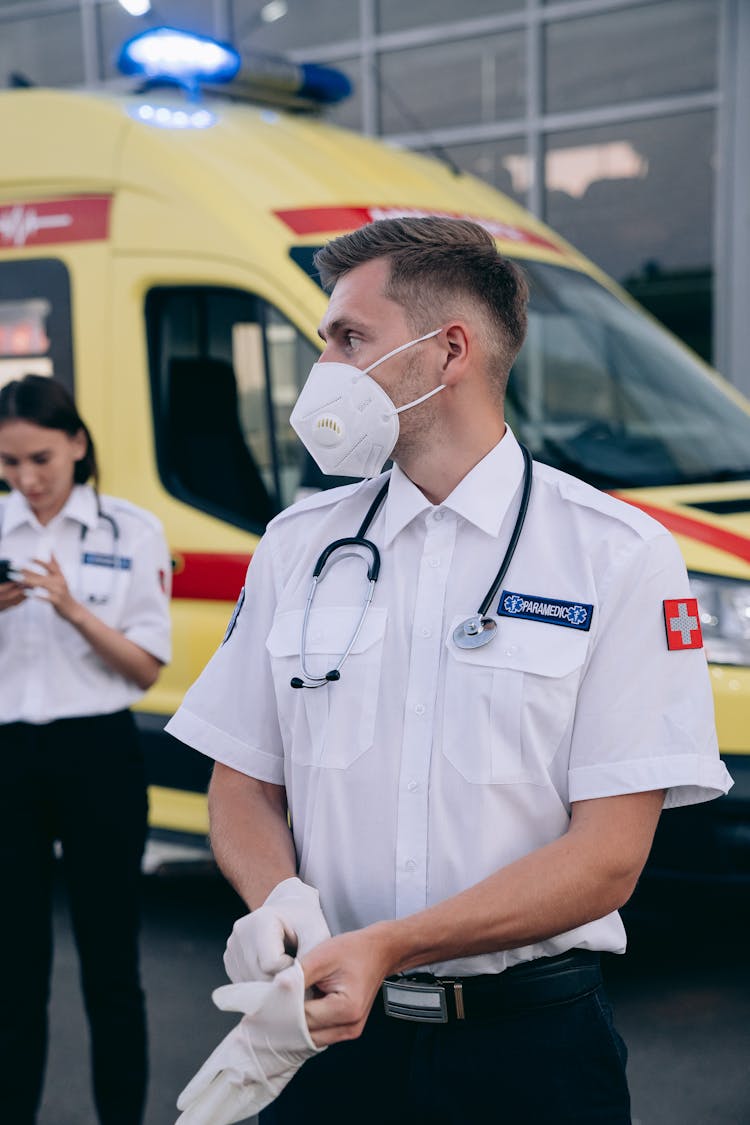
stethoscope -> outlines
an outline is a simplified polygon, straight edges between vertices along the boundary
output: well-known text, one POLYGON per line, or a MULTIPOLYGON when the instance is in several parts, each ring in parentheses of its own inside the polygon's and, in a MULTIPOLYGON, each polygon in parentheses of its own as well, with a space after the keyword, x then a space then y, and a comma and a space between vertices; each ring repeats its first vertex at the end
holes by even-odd
MULTIPOLYGON (((355 536, 342 538, 332 542, 322 551, 315 565, 304 613, 300 649, 300 664, 303 675, 293 677, 290 682, 291 688, 316 688, 339 680, 342 667, 357 641, 373 596, 380 569, 380 554, 376 545, 365 536, 387 494, 390 481, 390 477, 378 492, 355 536), (369 584, 364 603, 350 641, 334 668, 319 677, 311 673, 306 664, 307 633, 312 605, 318 583, 324 569, 336 552, 342 551, 334 563, 350 557, 361 558, 360 550, 368 551, 370 558, 367 571, 369 584)), ((533 475, 532 455, 524 445, 520 445, 524 463, 522 493, 519 509, 509 543, 499 569, 477 612, 458 625, 452 633, 453 641, 458 648, 466 650, 479 648, 489 643, 496 636, 497 620, 486 615, 500 588, 512 560, 522 532, 529 504, 533 475)))

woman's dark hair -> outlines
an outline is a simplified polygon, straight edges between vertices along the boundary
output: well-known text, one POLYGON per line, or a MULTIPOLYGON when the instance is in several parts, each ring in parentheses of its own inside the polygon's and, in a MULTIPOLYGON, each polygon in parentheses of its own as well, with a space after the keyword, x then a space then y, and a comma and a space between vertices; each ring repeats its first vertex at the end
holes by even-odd
POLYGON ((91 479, 96 489, 98 485, 98 469, 94 444, 88 429, 78 412, 73 398, 59 381, 49 377, 30 374, 21 379, 9 382, 0 389, 0 427, 5 421, 22 420, 45 428, 62 431, 73 438, 82 430, 88 443, 84 457, 76 462, 74 469, 74 483, 84 484, 91 479))

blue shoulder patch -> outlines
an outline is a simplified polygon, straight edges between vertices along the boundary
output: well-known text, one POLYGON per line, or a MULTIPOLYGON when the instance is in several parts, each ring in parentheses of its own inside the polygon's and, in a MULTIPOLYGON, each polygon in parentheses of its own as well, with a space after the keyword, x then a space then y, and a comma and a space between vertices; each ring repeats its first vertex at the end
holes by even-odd
POLYGON ((590 604, 547 598, 535 595, 524 594, 503 590, 497 612, 499 616, 514 617, 553 624, 585 631, 590 630, 594 606, 590 604))
POLYGON ((232 634, 245 599, 245 587, 243 586, 236 604, 233 611, 222 641, 222 645, 226 643, 232 634))

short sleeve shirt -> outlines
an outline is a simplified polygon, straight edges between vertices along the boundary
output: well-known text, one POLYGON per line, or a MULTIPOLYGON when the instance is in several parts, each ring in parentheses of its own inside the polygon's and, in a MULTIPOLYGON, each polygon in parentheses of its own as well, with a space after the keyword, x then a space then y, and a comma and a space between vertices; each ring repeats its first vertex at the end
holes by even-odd
MULTIPOLYGON (((97 495, 90 486, 74 486, 64 509, 46 525, 39 524, 23 497, 15 491, 0 505, 0 557, 9 559, 14 569, 33 568, 32 559, 48 560, 54 553, 74 597, 93 613, 164 664, 171 658, 169 599, 172 565, 160 523, 152 514, 122 499, 97 495)), ((112 713, 130 706, 142 696, 143 690, 106 664, 73 625, 61 618, 44 598, 33 592, 19 605, 0 612, 0 723, 16 722, 43 723, 62 718, 112 713)))
MULTIPOLYGON (((663 601, 690 597, 685 567, 675 542, 662 526, 631 507, 544 465, 536 464, 524 531, 490 613, 498 623, 493 643, 469 651, 456 646, 452 633, 482 603, 511 537, 520 503, 523 461, 511 430, 439 506, 433 506, 397 466, 392 472, 388 494, 368 533, 382 555, 380 573, 370 609, 337 683, 296 691, 289 682, 300 673, 301 636, 312 572, 321 551, 333 540, 354 534, 383 481, 368 481, 304 501, 273 520, 250 565, 242 605, 231 630, 167 729, 214 759, 256 778, 286 787, 301 877, 318 888, 333 933, 407 915, 444 900, 566 833, 573 801, 665 788, 667 806, 703 801, 726 791, 732 783, 718 755, 709 677, 703 649, 672 651, 667 647, 663 601)), ((351 641, 368 588, 367 561, 355 550, 340 552, 323 573, 309 614, 305 659, 311 673, 321 675, 334 666, 351 641)), ((513 963, 579 948, 622 951, 626 940, 617 913, 536 945, 429 966, 434 972, 466 975, 501 971, 513 963)))

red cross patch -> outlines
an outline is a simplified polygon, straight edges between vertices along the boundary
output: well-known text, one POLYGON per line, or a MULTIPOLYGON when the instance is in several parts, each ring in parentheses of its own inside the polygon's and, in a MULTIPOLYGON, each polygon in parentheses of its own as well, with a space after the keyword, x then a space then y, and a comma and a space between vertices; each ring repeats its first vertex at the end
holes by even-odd
POLYGON ((668 650, 673 651, 703 648, 703 642, 698 609, 698 601, 693 598, 682 598, 663 601, 668 650))

